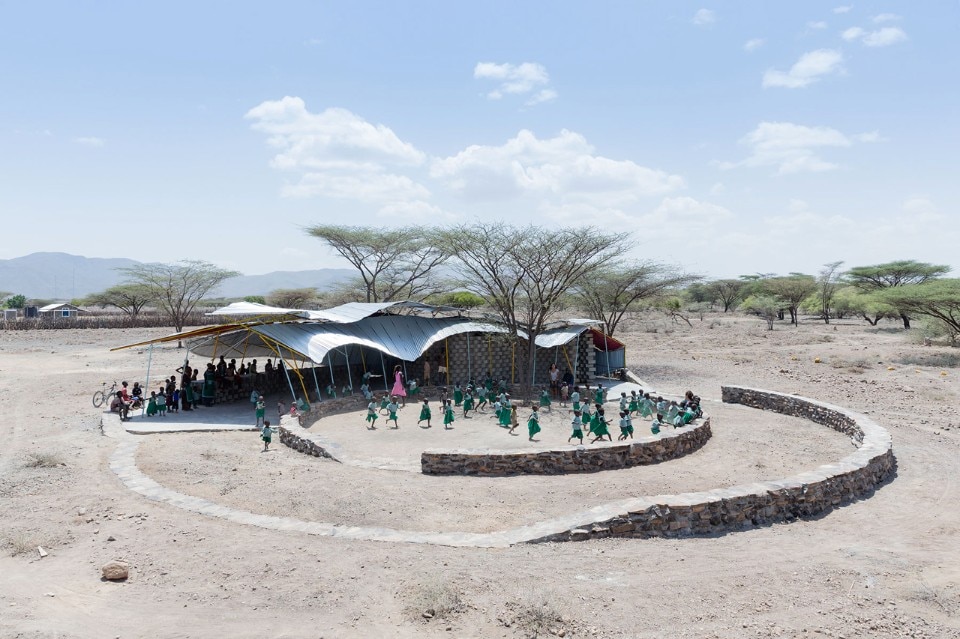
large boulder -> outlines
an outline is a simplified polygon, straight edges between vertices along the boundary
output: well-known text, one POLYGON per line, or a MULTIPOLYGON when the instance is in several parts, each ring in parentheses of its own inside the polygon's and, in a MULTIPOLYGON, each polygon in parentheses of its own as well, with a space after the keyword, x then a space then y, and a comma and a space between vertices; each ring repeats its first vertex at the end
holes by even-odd
POLYGON ((129 567, 126 562, 113 560, 102 566, 102 575, 105 580, 114 581, 122 581, 127 579, 129 575, 129 567))

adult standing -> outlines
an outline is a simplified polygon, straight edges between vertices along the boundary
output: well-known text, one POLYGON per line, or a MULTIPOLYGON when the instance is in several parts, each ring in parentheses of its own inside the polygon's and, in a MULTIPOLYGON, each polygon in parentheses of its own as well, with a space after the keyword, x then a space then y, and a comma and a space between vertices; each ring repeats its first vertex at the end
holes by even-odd
POLYGON ((191 410, 192 398, 192 391, 188 391, 191 387, 192 376, 193 372, 187 360, 182 368, 176 369, 182 373, 181 382, 181 387, 182 393, 181 398, 182 406, 182 410, 187 411, 191 410))
POLYGON ((405 387, 404 378, 401 365, 395 365, 394 374, 395 382, 391 392, 391 396, 403 398, 401 406, 405 407, 405 403, 407 394, 405 387))
POLYGON ((429 360, 426 358, 424 358, 423 367, 423 374, 424 386, 429 386, 431 377, 431 366, 429 360))
POLYGON ((216 371, 214 366, 212 363, 208 363, 206 371, 204 373, 202 391, 201 397, 205 406, 211 406, 213 405, 216 392, 216 371))
POLYGON ((559 391, 560 373, 559 369, 555 363, 551 363, 549 370, 549 378, 551 393, 554 399, 559 399, 559 391))

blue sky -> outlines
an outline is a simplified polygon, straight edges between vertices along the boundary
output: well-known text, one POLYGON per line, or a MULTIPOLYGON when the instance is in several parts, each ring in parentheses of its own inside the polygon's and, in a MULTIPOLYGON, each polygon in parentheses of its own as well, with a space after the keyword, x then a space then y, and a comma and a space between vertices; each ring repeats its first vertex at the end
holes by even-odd
POLYGON ((848 267, 908 258, 960 266, 955 247, 960 235, 960 182, 957 178, 960 3, 954 2, 895 3, 509 2, 277 2, 46 2, 0 3, 0 208, 5 225, 0 259, 44 250, 165 262, 199 258, 250 274, 344 265, 301 229, 322 222, 383 226, 503 220, 518 224, 595 225, 634 235, 633 257, 669 262, 715 278, 758 272, 816 272, 823 263, 844 259, 848 267))

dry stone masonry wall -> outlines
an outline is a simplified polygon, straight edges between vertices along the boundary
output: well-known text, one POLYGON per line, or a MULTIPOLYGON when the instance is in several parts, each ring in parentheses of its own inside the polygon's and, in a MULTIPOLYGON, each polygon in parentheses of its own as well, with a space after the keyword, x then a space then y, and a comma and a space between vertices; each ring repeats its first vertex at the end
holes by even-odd
POLYGON ((614 536, 627 537, 673 537, 733 531, 760 525, 821 514, 839 506, 868 496, 896 470, 890 434, 866 416, 832 405, 805 398, 767 391, 727 385, 722 390, 722 401, 809 419, 847 434, 859 446, 858 450, 835 463, 779 480, 695 493, 649 497, 632 500, 619 516, 592 523, 587 512, 583 523, 562 533, 545 536, 535 541, 556 541, 579 540, 614 536))
POLYGON ((631 443, 597 447, 581 446, 542 450, 426 450, 421 455, 421 469, 424 474, 433 475, 500 476, 537 474, 542 475, 593 472, 653 464, 677 458, 699 449, 711 436, 710 419, 706 418, 702 422, 680 429, 666 429, 658 436, 645 437, 631 443))

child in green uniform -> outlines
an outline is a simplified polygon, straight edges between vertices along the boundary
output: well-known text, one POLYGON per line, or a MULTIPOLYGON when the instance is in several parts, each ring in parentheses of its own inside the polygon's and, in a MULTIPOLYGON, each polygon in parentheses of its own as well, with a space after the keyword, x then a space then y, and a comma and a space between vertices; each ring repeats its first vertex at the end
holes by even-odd
POLYGON ((651 424, 651 430, 652 434, 656 435, 660 433, 661 427, 663 424, 662 419, 662 415, 658 413, 655 417, 651 424))
POLYGON ((166 396, 163 387, 157 392, 157 409, 161 417, 165 417, 167 409, 166 396))
POLYGON ((572 408, 575 413, 581 410, 581 398, 578 386, 574 386, 572 394, 570 395, 570 399, 572 403, 572 408))
POLYGON ((508 397, 501 402, 500 421, 500 425, 509 429, 511 425, 511 404, 508 397))
POLYGON ((376 429, 375 424, 378 417, 377 409, 377 405, 375 400, 371 399, 372 400, 368 403, 367 410, 366 420, 368 423, 368 429, 372 430, 376 429))
POLYGON ((607 427, 608 425, 605 419, 604 410, 602 406, 597 409, 591 421, 591 429, 595 437, 591 443, 595 443, 600 440, 605 436, 607 437, 608 441, 612 441, 612 438, 607 427))
POLYGON ((619 401, 619 409, 621 412, 626 411, 629 403, 625 392, 622 392, 619 401))
POLYGON ((381 397, 380 403, 380 414, 387 414, 388 410, 389 403, 389 398, 386 394, 381 397))
POLYGON ((473 391, 468 387, 464 397, 463 404, 463 415, 466 419, 469 411, 474 410, 474 402, 473 391))
POLYGON ((532 412, 528 419, 528 424, 527 422, 529 436, 528 441, 535 441, 533 438, 535 434, 540 432, 541 430, 539 423, 538 406, 532 406, 532 412))
POLYGON ((629 403, 627 409, 631 415, 639 413, 639 399, 637 394, 635 390, 631 390, 631 394, 629 403))
POLYGON ((411 379, 408 383, 408 396, 415 397, 419 392, 418 383, 416 379, 411 379))
POLYGON ((645 393, 643 398, 640 402, 640 413, 642 417, 647 418, 651 417, 654 413, 655 405, 650 397, 649 393, 645 393))
POLYGON ((396 402, 396 398, 391 397, 387 407, 389 414, 386 421, 389 423, 389 421, 394 421, 395 425, 395 430, 399 428, 397 417, 397 412, 399 407, 396 402))
POLYGON ((605 392, 602 384, 599 384, 595 392, 595 404, 603 404, 605 400, 605 392))
POLYGON ((456 407, 460 407, 463 401, 463 392, 461 387, 460 382, 456 382, 454 388, 453 395, 454 403, 456 407))
POLYGON ((424 399, 423 402, 418 422, 417 421, 418 426, 421 422, 426 421, 427 423, 426 429, 431 427, 431 423, 430 423, 432 415, 427 399, 424 399))
POLYGON ((444 428, 449 429, 453 428, 449 425, 454 422, 455 418, 454 412, 454 408, 450 400, 447 400, 446 405, 444 409, 444 428))
POLYGON ((265 405, 264 401, 262 397, 258 397, 257 404, 256 402, 255 408, 256 426, 261 427, 264 422, 265 412, 265 405))
POLYGON ((547 388, 543 388, 541 393, 540 400, 540 406, 549 409, 551 406, 551 397, 550 392, 547 388))
POLYGON ((152 392, 147 404, 146 413, 147 417, 155 415, 157 411, 156 392, 152 392))
POLYGON ((516 434, 515 431, 519 424, 518 417, 517 406, 513 404, 508 412, 508 417, 510 424, 510 434, 516 434))
POLYGON ((501 402, 497 399, 493 404, 494 410, 494 416, 496 419, 499 426, 501 422, 501 413, 503 409, 501 402))
POLYGON ((487 390, 484 386, 480 386, 477 390, 477 394, 478 398, 476 408, 478 412, 487 405, 487 390))
POLYGON ((573 419, 571 424, 572 430, 572 434, 568 439, 568 443, 575 438, 579 439, 580 444, 583 445, 583 432, 582 427, 581 412, 575 409, 573 419))
POLYGON ((270 425, 270 421, 265 421, 262 429, 260 437, 264 441, 264 446, 263 450, 264 452, 268 451, 272 438, 273 430, 270 425))
POLYGON ((620 411, 620 420, 619 424, 621 432, 618 438, 618 441, 626 440, 628 437, 632 439, 634 430, 630 416, 627 411, 620 411))

